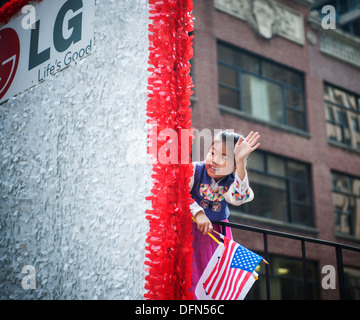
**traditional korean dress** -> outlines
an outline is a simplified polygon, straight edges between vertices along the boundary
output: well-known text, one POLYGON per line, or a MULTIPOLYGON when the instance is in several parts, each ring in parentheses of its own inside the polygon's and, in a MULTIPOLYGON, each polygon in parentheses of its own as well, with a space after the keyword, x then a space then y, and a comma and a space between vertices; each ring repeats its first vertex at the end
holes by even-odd
MULTIPOLYGON (((190 206, 191 213, 195 216, 198 211, 203 210, 210 221, 227 221, 230 213, 227 203, 238 206, 244 203, 251 201, 254 197, 253 192, 248 183, 247 173, 242 181, 237 174, 231 174, 218 181, 216 181, 206 173, 205 162, 194 162, 194 173, 190 185, 191 194, 194 201, 190 206)), ((193 237, 193 250, 192 271, 192 283, 191 290, 194 294, 196 300, 195 291, 197 283, 218 245, 214 240, 198 231, 196 223, 193 223, 192 233, 193 237)), ((232 239, 230 227, 226 227, 226 230, 220 230, 220 226, 213 225, 214 230, 224 234, 225 233, 228 238, 232 239)))

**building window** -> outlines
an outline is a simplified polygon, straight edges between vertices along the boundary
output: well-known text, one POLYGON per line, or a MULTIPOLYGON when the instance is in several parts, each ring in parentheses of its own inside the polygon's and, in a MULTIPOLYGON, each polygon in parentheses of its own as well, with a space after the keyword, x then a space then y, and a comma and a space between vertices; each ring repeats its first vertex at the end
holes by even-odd
POLYGON ((299 72, 269 61, 257 56, 245 52, 232 46, 219 42, 217 47, 218 49, 218 75, 219 97, 219 104, 233 109, 242 111, 254 117, 265 121, 288 126, 294 128, 306 131, 306 124, 303 74, 299 72))
POLYGON ((327 126, 327 136, 330 141, 336 141, 356 149, 360 149, 360 96, 335 87, 325 83, 324 90, 325 107, 327 126))
POLYGON ((353 236, 360 237, 360 179, 356 178, 336 172, 332 172, 332 182, 333 204, 334 208, 336 232, 353 236))
POLYGON ((312 200, 311 193, 310 170, 309 165, 303 163, 260 151, 257 151, 251 155, 247 165, 250 185, 254 192, 256 201, 252 201, 239 207, 231 206, 232 211, 236 214, 240 210, 251 215, 280 221, 288 223, 298 224, 308 226, 313 226, 312 200))
MULTIPOLYGON (((271 262, 269 266, 270 272, 269 277, 270 281, 271 295, 271 300, 298 300, 305 299, 304 290, 304 277, 302 260, 293 258, 270 255, 269 260, 271 262)), ((316 261, 307 261, 308 288, 309 298, 311 300, 316 300, 320 298, 319 294, 318 265, 316 261)), ((247 295, 246 300, 266 300, 266 295, 265 270, 264 266, 261 262, 255 270, 259 273, 259 279, 254 285, 247 295)))
POLYGON ((346 299, 353 300, 360 300, 360 269, 358 268, 348 267, 344 267, 345 286, 346 290, 346 299))

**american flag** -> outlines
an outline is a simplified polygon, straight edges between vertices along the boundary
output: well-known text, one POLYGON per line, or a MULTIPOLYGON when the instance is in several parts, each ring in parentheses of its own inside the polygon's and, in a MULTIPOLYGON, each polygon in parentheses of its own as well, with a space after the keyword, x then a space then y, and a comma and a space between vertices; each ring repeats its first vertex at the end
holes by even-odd
POLYGON ((263 258, 251 251, 226 237, 224 237, 224 251, 217 263, 203 285, 205 291, 213 300, 234 300, 243 299, 246 294, 249 290, 254 282, 253 273, 256 267, 263 258))

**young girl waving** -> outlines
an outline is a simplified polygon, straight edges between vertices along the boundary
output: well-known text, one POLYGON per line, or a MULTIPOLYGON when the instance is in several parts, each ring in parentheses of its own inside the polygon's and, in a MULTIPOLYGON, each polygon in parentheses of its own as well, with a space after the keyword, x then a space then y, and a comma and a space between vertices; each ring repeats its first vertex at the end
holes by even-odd
MULTIPOLYGON (((236 133, 228 131, 222 131, 216 136, 204 162, 194 162, 194 173, 190 183, 191 194, 194 201, 190 206, 191 212, 197 223, 193 225, 193 242, 192 283, 191 290, 196 300, 195 289, 198 281, 217 247, 216 241, 205 235, 213 230, 220 232, 219 225, 212 226, 212 221, 226 221, 230 214, 227 203, 238 206, 242 204, 250 201, 255 197, 249 185, 246 168, 246 159, 248 155, 259 147, 260 143, 257 143, 260 137, 258 133, 250 132, 245 139, 240 135, 236 133)), ((230 228, 227 228, 226 233, 228 237, 232 238, 230 228)))

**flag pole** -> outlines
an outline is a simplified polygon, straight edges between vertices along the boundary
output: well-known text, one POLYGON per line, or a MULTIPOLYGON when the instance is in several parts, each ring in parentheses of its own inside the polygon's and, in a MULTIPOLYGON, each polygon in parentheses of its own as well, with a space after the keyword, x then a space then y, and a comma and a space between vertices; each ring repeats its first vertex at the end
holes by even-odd
MULTIPOLYGON (((214 239, 214 241, 216 241, 219 245, 219 241, 214 237, 213 236, 211 233, 207 233, 210 237, 214 239)), ((213 232, 220 236, 220 237, 223 236, 222 234, 214 230, 211 231, 213 232)), ((262 259, 262 263, 263 262, 268 265, 270 264, 266 261, 268 260, 262 259)), ((196 222, 195 218, 192 216, 193 221, 196 222)))

